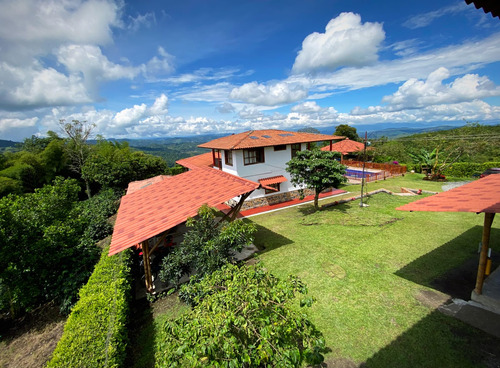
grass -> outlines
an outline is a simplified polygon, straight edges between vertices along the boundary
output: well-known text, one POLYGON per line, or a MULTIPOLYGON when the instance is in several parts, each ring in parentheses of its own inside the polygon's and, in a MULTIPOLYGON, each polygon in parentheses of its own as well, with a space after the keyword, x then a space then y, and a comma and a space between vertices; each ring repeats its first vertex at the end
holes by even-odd
MULTIPOLYGON (((412 213, 396 211, 397 207, 417 198, 378 194, 364 200, 370 207, 360 208, 358 200, 315 212, 310 204, 252 217, 251 221, 258 227, 255 243, 261 250, 258 257, 268 270, 281 278, 293 273, 299 276, 309 285, 309 292, 317 301, 309 311, 311 319, 324 334, 330 351, 327 355, 328 366, 405 367, 457 367, 497 366, 500 355, 500 341, 436 311, 437 304, 426 301, 425 295, 444 296, 431 288, 434 281, 475 256, 481 236, 483 216, 470 213, 434 213, 418 212, 412 213)), ((401 187, 440 191, 442 183, 422 181, 419 175, 406 176, 368 184, 368 192, 382 187, 399 193, 401 187)), ((145 345, 153 346, 154 328, 180 306, 173 306, 156 315, 146 334, 150 340, 145 345)), ((349 191, 348 198, 360 192, 360 185, 354 185, 343 188, 349 191)), ((500 231, 495 222, 492 238, 498 238, 500 231)), ((319 202, 323 204, 337 200, 337 197, 319 202)))

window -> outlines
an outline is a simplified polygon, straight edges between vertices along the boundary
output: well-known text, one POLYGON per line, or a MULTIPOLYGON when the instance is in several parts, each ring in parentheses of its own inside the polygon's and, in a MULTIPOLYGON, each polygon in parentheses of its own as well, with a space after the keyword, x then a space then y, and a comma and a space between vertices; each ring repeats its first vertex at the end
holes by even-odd
POLYGON ((286 145, 276 145, 278 146, 274 146, 274 151, 279 151, 286 150, 286 145))
POLYGON ((233 165, 232 151, 230 150, 225 150, 224 153, 225 160, 225 164, 231 166, 233 165))
POLYGON ((265 194, 269 194, 279 192, 280 190, 280 183, 277 183, 273 184, 269 184, 266 186, 271 187, 276 189, 276 191, 270 190, 271 189, 264 188, 265 190, 265 194))
POLYGON ((297 155, 295 154, 301 150, 301 144, 299 143, 297 144, 292 144, 291 147, 291 158, 293 158, 297 155))
POLYGON ((264 149, 265 148, 262 147, 258 148, 250 149, 246 149, 243 151, 244 157, 244 165, 249 165, 259 163, 263 163, 264 161, 264 149))

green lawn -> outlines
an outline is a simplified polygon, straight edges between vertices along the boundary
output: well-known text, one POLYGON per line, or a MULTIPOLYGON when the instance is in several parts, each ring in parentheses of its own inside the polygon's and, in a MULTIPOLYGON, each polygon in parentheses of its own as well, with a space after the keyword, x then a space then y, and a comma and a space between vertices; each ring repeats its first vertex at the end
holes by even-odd
MULTIPOLYGON (((360 208, 358 200, 314 213, 312 203, 250 218, 258 227, 255 243, 261 250, 258 258, 269 271, 282 278, 291 273, 300 276, 308 285, 310 293, 317 301, 308 312, 312 320, 324 334, 330 351, 326 356, 329 367, 349 367, 361 365, 368 367, 459 367, 497 366, 500 355, 500 340, 489 336, 435 310, 436 306, 424 296, 435 295, 430 287, 433 280, 477 256, 477 245, 480 240, 483 216, 470 213, 414 213, 395 211, 396 207, 420 198, 392 196, 387 194, 378 194, 366 199, 370 207, 360 208)), ((442 183, 423 182, 420 175, 408 175, 367 185, 369 191, 382 187, 399 193, 401 187, 440 191, 442 183)), ((349 198, 360 193, 360 185, 343 187, 352 193, 344 196, 349 198)), ((493 224, 493 239, 499 239, 500 231, 498 221, 493 224)), ((153 318, 158 322, 173 312, 167 309, 153 318)), ((152 345, 154 337, 154 322, 147 334, 152 345)), ((322 204, 337 200, 339 197, 319 202, 322 204)))

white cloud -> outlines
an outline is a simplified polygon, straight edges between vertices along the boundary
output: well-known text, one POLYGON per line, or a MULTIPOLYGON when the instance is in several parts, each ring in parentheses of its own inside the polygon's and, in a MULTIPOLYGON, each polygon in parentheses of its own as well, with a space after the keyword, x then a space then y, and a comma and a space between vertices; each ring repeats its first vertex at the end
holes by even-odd
POLYGON ((216 107, 216 110, 221 113, 226 114, 235 112, 235 107, 231 104, 227 102, 224 102, 224 103, 216 107))
POLYGON ((467 101, 500 95, 500 88, 496 86, 486 77, 475 74, 467 74, 463 77, 457 78, 452 82, 448 84, 443 84, 443 80, 449 78, 450 74, 448 69, 441 67, 430 74, 426 80, 411 79, 406 82, 394 94, 383 97, 382 102, 388 103, 392 110, 398 110, 410 108, 418 108, 436 104, 455 103, 467 101))
POLYGON ((422 28, 427 26, 437 19, 438 19, 444 16, 453 15, 461 12, 467 9, 467 5, 463 2, 458 2, 458 3, 445 7, 441 8, 437 10, 417 15, 410 18, 403 23, 403 26, 412 29, 422 28))
POLYGON ((127 26, 128 29, 134 32, 138 31, 140 28, 144 27, 149 28, 154 24, 156 23, 156 18, 154 13, 150 12, 149 13, 143 14, 139 14, 135 17, 131 16, 128 17, 129 23, 127 26))
POLYGON ((297 56, 292 69, 295 73, 307 72, 321 70, 333 70, 342 66, 361 66, 373 63, 378 59, 377 53, 381 42, 386 38, 381 23, 361 23, 361 18, 358 14, 348 13, 341 13, 338 17, 331 20, 327 25, 324 33, 313 33, 306 37, 303 42, 302 47, 297 56))
POLYGON ((286 82, 278 82, 266 85, 260 84, 256 82, 251 82, 235 88, 231 91, 230 96, 233 99, 256 105, 269 106, 274 106, 294 102, 303 99, 307 97, 307 90, 299 85, 292 86, 292 85, 286 82))
POLYGON ((291 110, 293 112, 301 112, 306 113, 317 112, 321 110, 321 107, 314 101, 307 101, 305 102, 292 107, 291 110))

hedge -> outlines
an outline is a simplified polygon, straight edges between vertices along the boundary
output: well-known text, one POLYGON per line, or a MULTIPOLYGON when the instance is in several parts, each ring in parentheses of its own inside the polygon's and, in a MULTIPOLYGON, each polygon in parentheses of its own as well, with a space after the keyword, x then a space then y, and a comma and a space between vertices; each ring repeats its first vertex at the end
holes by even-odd
POLYGON ((464 177, 462 178, 469 177, 478 176, 487 169, 495 167, 500 167, 500 162, 471 163, 465 162, 459 162, 453 164, 445 170, 444 170, 443 174, 447 176, 460 177, 464 177))
POLYGON ((123 366, 126 354, 127 338, 127 326, 131 291, 130 272, 130 265, 131 253, 127 251, 108 257, 108 247, 106 247, 87 284, 80 289, 79 298, 70 315, 64 328, 64 332, 47 367, 119 367, 123 366))

